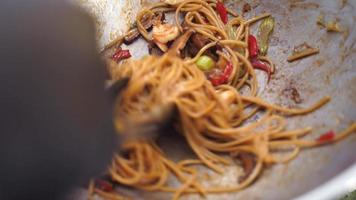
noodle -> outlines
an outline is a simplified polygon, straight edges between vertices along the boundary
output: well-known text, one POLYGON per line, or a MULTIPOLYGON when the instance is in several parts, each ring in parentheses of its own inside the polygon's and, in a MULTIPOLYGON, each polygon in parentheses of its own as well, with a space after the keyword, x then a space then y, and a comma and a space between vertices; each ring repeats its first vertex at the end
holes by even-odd
MULTIPOLYGON (((207 44, 192 58, 183 59, 174 55, 170 52, 160 57, 152 56, 147 56, 139 60, 127 60, 117 65, 113 63, 110 69, 111 77, 113 81, 130 76, 130 81, 117 100, 114 112, 114 123, 118 130, 122 128, 122 118, 131 119, 140 118, 143 113, 152 112, 153 108, 162 105, 174 104, 178 107, 179 118, 175 126, 199 159, 193 160, 183 160, 177 163, 169 160, 155 142, 150 140, 129 141, 123 145, 123 152, 115 156, 109 169, 109 173, 113 181, 119 184, 148 191, 174 192, 173 199, 178 199, 184 194, 195 193, 205 196, 210 193, 235 192, 247 187, 259 177, 266 164, 285 163, 295 158, 303 148, 314 147, 341 140, 356 131, 356 122, 332 139, 327 141, 310 140, 301 139, 313 131, 310 127, 294 130, 286 130, 287 125, 286 116, 307 114, 316 110, 328 102, 331 98, 325 97, 311 107, 303 109, 289 109, 268 103, 256 96, 258 87, 256 75, 249 59, 249 54, 247 48, 247 40, 251 24, 270 15, 266 14, 247 20, 229 12, 236 17, 229 22, 231 26, 236 26, 237 38, 229 38, 224 25, 215 11, 215 1, 191 0, 185 0, 173 5, 162 3, 155 4, 149 8, 143 9, 137 16, 137 27, 142 36, 148 41, 153 40, 141 23, 143 16, 147 14, 151 16, 162 10, 175 13, 175 24, 183 34, 184 29, 180 20, 184 12, 184 25, 213 41, 207 44), (222 174, 224 165, 230 165, 231 160, 221 155, 232 155, 245 152, 252 154, 256 159, 256 165, 248 177, 234 186, 224 187, 205 187, 198 182, 197 177, 199 173, 194 166, 201 165, 222 174), (193 63, 208 50, 217 45, 223 46, 224 52, 218 53, 224 58, 229 60, 233 67, 232 74, 226 84, 214 87, 201 70, 193 63), (170 177, 175 177, 180 184, 177 188, 169 184, 170 177), (259 115, 259 121, 245 122, 259 115), (249 93, 242 93, 242 88, 248 88, 249 93), (289 151, 281 153, 287 146, 289 151)), ((271 60, 265 56, 259 58, 269 64, 274 72, 274 66, 271 60)), ((91 185, 91 190, 104 197, 109 195, 97 190, 91 185)))
MULTIPOLYGON (((180 58, 166 54, 161 57, 149 56, 141 60, 128 60, 115 69, 114 80, 129 76, 131 77, 130 82, 117 103, 118 107, 115 110, 115 123, 120 123, 122 117, 137 117, 144 110, 149 110, 156 105, 162 105, 174 102, 178 107, 180 118, 179 126, 183 128, 181 132, 199 159, 192 161, 183 161, 178 164, 168 162, 164 155, 160 152, 147 141, 139 141, 124 145, 124 149, 131 154, 126 158, 119 156, 110 168, 110 174, 114 180, 122 184, 147 190, 147 183, 154 188, 148 190, 153 191, 166 191, 175 192, 174 196, 177 200, 182 193, 216 193, 237 191, 248 186, 257 178, 263 168, 264 164, 283 163, 290 161, 298 155, 301 148, 318 146, 326 143, 318 141, 307 141, 300 138, 311 132, 312 128, 307 128, 289 131, 285 130, 287 123, 283 116, 292 115, 300 115, 310 113, 326 103, 330 98, 324 98, 308 109, 288 109, 266 103, 258 97, 243 96, 231 86, 225 85, 215 89, 200 70, 193 64, 185 62, 180 58), (228 154, 233 152, 248 152, 254 154, 258 160, 257 164, 252 174, 245 180, 235 187, 209 188, 202 187, 196 180, 196 171, 186 172, 194 168, 187 166, 193 164, 204 165, 219 173, 223 173, 221 166, 230 163, 216 153, 224 153, 228 154), (220 94, 229 91, 234 91, 229 94, 233 94, 232 104, 237 106, 236 111, 227 108, 220 94), (173 174, 183 183, 178 189, 168 185, 168 173, 173 174), (263 117, 258 121, 243 125, 243 121, 246 115, 250 119, 258 111, 264 111, 263 117), (271 150, 282 149, 287 145, 292 146, 288 155, 281 157, 271 150), (257 106, 256 111, 247 114, 247 107, 252 105, 257 106), (153 159, 143 155, 143 151, 149 152, 157 158, 153 159), (120 168, 130 168, 130 173, 119 172, 120 168), (124 111, 125 106, 132 108, 124 111), (145 79, 140 78, 146 72, 145 79), (179 78, 172 78, 172 74, 179 78), (142 103, 149 99, 150 102, 142 103), (126 164, 130 160, 132 164, 126 164)), ((332 140, 327 143, 340 140, 356 130, 355 123, 332 140)))

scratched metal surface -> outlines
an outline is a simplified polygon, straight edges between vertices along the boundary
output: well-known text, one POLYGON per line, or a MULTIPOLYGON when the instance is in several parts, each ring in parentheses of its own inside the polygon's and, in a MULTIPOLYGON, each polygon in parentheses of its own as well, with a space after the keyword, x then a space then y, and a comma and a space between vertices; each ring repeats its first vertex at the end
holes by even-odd
MULTIPOLYGON (((320 134, 330 130, 340 131, 356 119, 356 39, 355 16, 356 1, 348 1, 346 5, 342 5, 342 1, 332 0, 318 1, 263 0, 259 1, 247 1, 254 5, 259 5, 246 16, 252 16, 259 13, 268 12, 272 13, 276 20, 277 24, 270 43, 269 55, 278 68, 272 80, 267 86, 263 73, 259 73, 259 80, 261 87, 261 96, 271 102, 285 106, 294 107, 306 107, 312 104, 322 97, 328 95, 332 96, 332 101, 321 109, 309 115, 291 118, 289 122, 289 128, 295 128, 309 126, 314 127, 314 133, 309 137, 316 137, 320 134), (294 47, 304 42, 320 49, 320 54, 292 63, 286 61, 294 47), (338 33, 328 33, 316 25, 316 19, 323 12, 327 19, 338 19, 344 28, 348 30, 349 34, 345 35, 338 33), (296 103, 286 89, 295 88, 299 93, 301 103, 296 103)), ((338 174, 346 168, 356 163, 356 135, 355 134, 341 142, 323 147, 305 150, 293 161, 286 165, 276 165, 266 168, 261 176, 254 184, 240 192, 207 196, 208 200, 227 199, 290 199, 313 189, 338 174)), ((235 166, 226 167, 226 172, 222 177, 205 169, 201 169, 203 176, 199 179, 207 185, 226 186, 235 185, 241 169, 235 166)), ((188 147, 178 138, 167 138, 161 143, 174 160, 193 156, 188 147)), ((136 199, 169 199, 172 194, 158 193, 145 193, 136 191, 124 190, 123 192, 132 196, 136 199)), ((147 53, 146 45, 142 42, 138 42, 130 47, 135 57, 139 57, 147 53)), ((237 1, 231 0, 227 2, 231 8, 240 12, 244 1, 237 1)), ((194 195, 187 195, 181 199, 202 199, 201 197, 194 195)), ((81 197, 85 198, 85 194, 81 197)))

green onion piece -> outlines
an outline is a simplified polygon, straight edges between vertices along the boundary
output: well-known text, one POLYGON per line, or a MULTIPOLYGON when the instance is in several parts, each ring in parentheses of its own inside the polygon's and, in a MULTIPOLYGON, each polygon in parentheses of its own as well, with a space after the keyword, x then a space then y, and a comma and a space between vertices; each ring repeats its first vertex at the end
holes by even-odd
POLYGON ((199 57, 197 61, 196 62, 196 66, 197 64, 198 68, 204 71, 207 71, 212 69, 213 67, 214 69, 215 64, 214 60, 208 56, 204 55, 200 57, 199 57))
POLYGON ((274 18, 272 17, 268 17, 262 21, 259 27, 258 40, 259 47, 259 51, 261 55, 266 55, 268 49, 269 43, 269 38, 274 28, 275 22, 274 18))

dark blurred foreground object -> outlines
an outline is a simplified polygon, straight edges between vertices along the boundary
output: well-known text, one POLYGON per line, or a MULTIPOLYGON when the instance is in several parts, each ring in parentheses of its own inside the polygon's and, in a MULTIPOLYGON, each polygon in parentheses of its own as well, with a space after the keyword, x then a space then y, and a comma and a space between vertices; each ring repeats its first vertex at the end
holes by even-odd
POLYGON ((96 51, 94 25, 88 16, 75 8, 71 7, 63 1, 39 0, 1 0, 0 5, 0 116, 0 199, 25 199, 61 199, 76 184, 83 182, 105 170, 118 143, 113 129, 111 117, 111 107, 104 90, 105 70, 99 56, 96 51))

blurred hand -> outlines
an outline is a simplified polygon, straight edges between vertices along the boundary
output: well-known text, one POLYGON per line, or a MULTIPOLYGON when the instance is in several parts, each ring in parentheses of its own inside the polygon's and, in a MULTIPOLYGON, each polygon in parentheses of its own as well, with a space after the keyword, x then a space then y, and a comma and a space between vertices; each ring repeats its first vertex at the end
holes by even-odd
POLYGON ((105 69, 96 50, 94 25, 90 17, 75 8, 71 7, 62 1, 40 0, 31 1, 23 0, 1 0, 0 5, 0 26, 1 31, 0 60, 1 64, 0 75, 0 199, 59 199, 74 185, 105 170, 118 142, 113 129, 111 115, 112 111, 104 89, 105 69))

